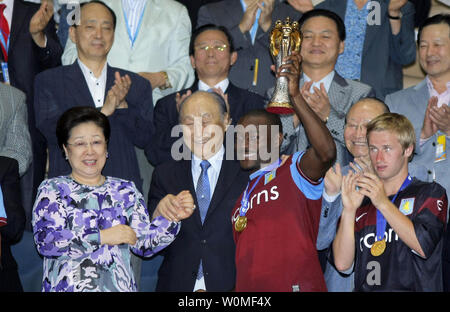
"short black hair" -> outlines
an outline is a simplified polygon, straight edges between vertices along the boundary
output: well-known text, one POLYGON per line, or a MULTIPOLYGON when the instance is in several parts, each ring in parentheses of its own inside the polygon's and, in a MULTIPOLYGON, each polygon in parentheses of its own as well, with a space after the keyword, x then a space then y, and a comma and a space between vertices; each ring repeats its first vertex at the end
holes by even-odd
POLYGON ((420 44, 421 36, 423 29, 428 26, 432 25, 443 24, 447 24, 450 30, 450 14, 446 14, 440 13, 442 14, 437 14, 426 19, 423 22, 419 27, 418 31, 417 42, 418 46, 420 44))
POLYGON ((346 37, 346 29, 345 24, 340 16, 333 12, 328 10, 322 9, 314 9, 310 11, 309 11, 302 15, 302 17, 298 20, 300 30, 306 21, 314 17, 325 17, 330 19, 334 21, 336 25, 340 41, 345 41, 346 37))
POLYGON ((198 36, 202 33, 209 30, 215 30, 223 32, 227 38, 229 46, 230 52, 231 53, 235 51, 233 40, 230 34, 227 29, 223 26, 221 26, 213 24, 208 24, 201 26, 194 30, 192 34, 190 43, 189 48, 189 55, 194 55, 195 49, 195 42, 198 36))
POLYGON ((69 109, 63 113, 57 121, 56 132, 57 137, 58 145, 63 152, 63 146, 67 145, 72 129, 80 124, 92 122, 102 129, 106 142, 108 143, 110 136, 111 131, 110 126, 108 119, 105 115, 95 108, 91 107, 83 106, 78 106, 69 109))
POLYGON ((279 115, 268 111, 265 109, 254 109, 249 111, 242 116, 239 120, 238 124, 242 123, 243 120, 252 117, 260 117, 264 118, 267 122, 268 127, 273 125, 278 126, 279 130, 279 134, 283 132, 283 129, 281 119, 279 115))
MULTIPOLYGON (((80 5, 80 13, 81 15, 81 10, 85 5, 94 3, 102 5, 109 11, 112 16, 114 30, 116 29, 117 19, 115 12, 106 4, 102 1, 97 0, 93 0, 91 1, 85 2, 80 5)), ((72 25, 75 27, 77 27, 77 25, 74 20, 74 22, 72 25)))

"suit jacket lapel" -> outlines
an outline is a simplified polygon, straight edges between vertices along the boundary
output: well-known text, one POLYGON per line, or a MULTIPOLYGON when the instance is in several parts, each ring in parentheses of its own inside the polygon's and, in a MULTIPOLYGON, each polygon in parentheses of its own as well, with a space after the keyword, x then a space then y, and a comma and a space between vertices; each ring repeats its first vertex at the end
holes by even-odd
POLYGON ((429 99, 430 96, 426 80, 425 78, 423 81, 414 87, 414 91, 415 91, 411 99, 414 104, 417 113, 418 113, 422 116, 424 116, 429 99))
POLYGON ((67 69, 64 76, 66 89, 71 95, 71 96, 77 104, 79 106, 90 106, 95 107, 95 104, 87 84, 80 67, 77 60, 71 65, 67 66, 67 69))
POLYGON ((15 0, 14 3, 13 14, 12 19, 12 23, 10 27, 11 31, 10 38, 10 42, 9 51, 12 51, 14 45, 18 38, 20 33, 21 33, 22 27, 29 27, 29 21, 26 20, 27 14, 27 6, 25 5, 24 4, 22 0, 15 0))
POLYGON ((212 214, 216 208, 220 205, 224 197, 233 183, 234 179, 238 173, 238 167, 233 165, 233 161, 229 161, 225 160, 226 156, 225 153, 221 169, 215 189, 207 212, 204 222, 207 222, 208 216, 212 214))
POLYGON ((336 111, 340 112, 344 114, 346 113, 342 110, 343 105, 347 104, 348 99, 348 95, 346 91, 346 86, 348 86, 348 84, 343 77, 341 77, 336 71, 332 82, 329 89, 328 94, 330 101, 330 103, 336 111))
MULTIPOLYGON (((179 181, 180 185, 181 185, 183 190, 188 190, 192 194, 194 201, 195 206, 197 207, 194 211, 192 216, 195 220, 196 225, 201 228, 202 226, 201 220, 200 213, 198 208, 199 207, 194 186, 192 174, 192 160, 184 160, 180 162, 181 169, 176 171, 177 178, 176 181, 179 181)), ((176 195, 178 194, 173 194, 176 195)))

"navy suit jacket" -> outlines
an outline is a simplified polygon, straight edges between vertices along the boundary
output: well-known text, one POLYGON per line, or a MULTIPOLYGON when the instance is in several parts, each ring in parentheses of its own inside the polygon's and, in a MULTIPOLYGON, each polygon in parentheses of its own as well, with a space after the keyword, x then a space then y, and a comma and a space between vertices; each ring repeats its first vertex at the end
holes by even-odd
MULTIPOLYGON (((103 170, 103 174, 135 182, 138 189, 142 192, 142 183, 134 147, 143 148, 149 144, 153 135, 153 119, 152 88, 148 81, 134 73, 120 69, 108 66, 105 98, 107 93, 114 84, 115 79, 114 75, 117 70, 121 76, 128 74, 132 81, 130 89, 126 97, 128 109, 116 109, 114 113, 108 117, 111 128, 111 134, 108 146, 109 157, 103 170)), ((56 123, 60 116, 68 109, 77 106, 95 106, 87 84, 77 61, 71 65, 59 67, 45 71, 36 77, 35 86, 35 101, 34 106, 35 110, 37 127, 44 135, 47 141, 49 152, 49 178, 57 176, 69 174, 71 169, 68 163, 64 158, 57 142, 56 131, 56 123)), ((153 153, 149 153, 148 157, 151 162, 153 153)))
MULTIPOLYGON (((247 185, 249 173, 242 170, 237 161, 229 160, 223 160, 222 167, 218 179, 203 225, 202 226, 199 209, 195 209, 192 215, 181 222, 181 229, 174 242, 162 251, 164 259, 159 270, 158 278, 157 291, 174 291, 193 292, 200 261, 202 259, 206 287, 208 291, 230 291, 234 288, 236 271, 235 266, 235 245, 232 232, 231 216, 235 203, 247 185)), ((170 161, 156 167, 153 176, 149 196, 149 211, 151 216, 159 202, 167 194, 175 195, 184 190, 189 190, 193 197, 198 208, 198 203, 196 198, 191 169, 191 160, 183 160, 179 161, 170 161)))
MULTIPOLYGON (((172 159, 171 154, 171 147, 178 139, 182 137, 181 133, 175 137, 170 136, 173 127, 179 124, 179 114, 176 107, 175 93, 174 93, 159 100, 158 101, 155 107, 154 115, 155 133, 156 135, 154 141, 157 142, 157 165, 172 159)), ((264 108, 265 104, 263 97, 255 93, 237 87, 230 82, 225 94, 227 94, 230 108, 230 116, 232 120, 232 124, 236 125, 239 119, 246 113, 251 110, 264 108)), ((192 87, 179 92, 181 95, 186 93, 189 89, 192 93, 198 90, 198 82, 196 81, 192 87)))

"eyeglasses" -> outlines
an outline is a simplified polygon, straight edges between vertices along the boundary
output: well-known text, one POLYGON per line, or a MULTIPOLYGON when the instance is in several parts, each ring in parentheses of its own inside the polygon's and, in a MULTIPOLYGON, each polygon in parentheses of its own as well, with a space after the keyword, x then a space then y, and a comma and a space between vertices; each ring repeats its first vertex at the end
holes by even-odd
POLYGON ((228 46, 227 44, 222 44, 224 45, 213 45, 215 46, 208 45, 204 45, 195 47, 195 50, 200 51, 206 52, 211 49, 215 49, 213 50, 220 52, 224 52, 225 50, 228 46))
POLYGON ((96 141, 88 142, 82 141, 78 141, 74 143, 68 143, 66 144, 72 146, 76 149, 81 150, 87 149, 89 145, 93 147, 91 148, 97 148, 103 146, 105 143, 105 141, 101 140, 94 140, 96 141))

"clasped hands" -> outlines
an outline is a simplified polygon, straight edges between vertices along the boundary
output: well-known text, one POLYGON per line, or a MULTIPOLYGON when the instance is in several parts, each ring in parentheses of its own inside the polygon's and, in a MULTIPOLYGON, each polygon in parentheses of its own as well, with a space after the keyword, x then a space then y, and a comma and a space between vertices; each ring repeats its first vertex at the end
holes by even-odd
MULTIPOLYGON (((192 196, 189 191, 183 191, 175 196, 170 194, 164 197, 159 203, 152 217, 162 216, 172 222, 178 222, 191 216, 195 208, 194 201, 192 196)), ((100 231, 100 239, 101 245, 107 244, 111 246, 123 244, 127 244, 132 245, 136 244, 137 238, 135 231, 130 226, 122 224, 100 231)))
POLYGON ((178 222, 191 216, 195 209, 194 199, 189 191, 185 190, 186 191, 182 191, 177 195, 169 194, 164 197, 158 204, 153 214, 153 218, 161 216, 172 222, 178 222))

